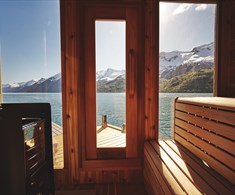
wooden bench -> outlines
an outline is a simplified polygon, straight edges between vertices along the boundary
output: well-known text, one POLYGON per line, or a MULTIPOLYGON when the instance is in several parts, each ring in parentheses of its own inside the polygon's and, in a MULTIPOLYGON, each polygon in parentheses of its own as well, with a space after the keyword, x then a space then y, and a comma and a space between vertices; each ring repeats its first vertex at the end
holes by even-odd
POLYGON ((146 189, 149 194, 225 194, 235 194, 235 99, 211 97, 212 98, 177 98, 175 102, 174 125, 174 140, 151 141, 147 141, 144 146, 144 177, 146 189))

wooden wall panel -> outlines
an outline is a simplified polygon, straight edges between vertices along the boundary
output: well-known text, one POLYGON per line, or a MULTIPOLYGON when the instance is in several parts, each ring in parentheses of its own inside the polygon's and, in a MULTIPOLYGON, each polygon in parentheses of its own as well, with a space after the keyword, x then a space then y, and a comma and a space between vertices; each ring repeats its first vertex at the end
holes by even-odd
POLYGON ((218 31, 218 67, 217 76, 218 78, 217 83, 218 81, 217 88, 217 96, 228 97, 235 97, 235 81, 234 77, 235 71, 234 65, 235 67, 235 49, 234 45, 235 41, 235 1, 225 0, 221 1, 219 1, 218 8, 219 13, 218 14, 219 18, 218 31))
POLYGON ((136 158, 138 155, 137 147, 138 149, 137 137, 138 133, 136 132, 138 131, 137 126, 137 95, 138 90, 137 81, 138 77, 137 73, 138 61, 138 57, 141 53, 138 53, 138 34, 135 29, 138 29, 138 13, 136 8, 126 8, 126 22, 127 20, 126 29, 126 50, 127 48, 126 55, 126 110, 126 122, 127 120, 126 129, 127 127, 126 136, 126 157, 129 158, 136 158))
MULTIPOLYGON (((63 107, 64 150, 65 167, 61 170, 55 170, 55 177, 56 187, 68 188, 65 186, 75 186, 84 183, 91 183, 95 182, 100 183, 113 180, 109 178, 112 177, 119 182, 142 182, 141 160, 137 158, 134 160, 138 163, 133 163, 125 162, 120 166, 117 161, 116 166, 111 166, 105 171, 107 163, 103 163, 97 170, 97 163, 94 159, 92 164, 86 158, 85 141, 84 139, 87 132, 85 130, 86 126, 85 117, 88 112, 86 109, 86 98, 91 98, 89 91, 86 87, 86 81, 90 76, 94 75, 94 69, 90 68, 87 73, 85 66, 85 52, 86 48, 84 26, 86 25, 85 16, 85 8, 88 4, 86 2, 91 3, 90 7, 95 7, 98 3, 101 8, 104 4, 104 8, 113 4, 118 7, 126 7, 131 10, 133 8, 139 6, 140 0, 136 1, 137 5, 130 3, 134 1, 124 1, 123 5, 117 5, 116 1, 111 2, 103 1, 85 1, 61 0, 61 34, 62 68, 63 107), (84 163, 92 165, 89 168, 83 169, 84 163)), ((135 149, 133 150, 130 146, 128 158, 139 157, 142 150, 141 144, 139 144, 139 140, 144 140, 138 137, 145 129, 139 127, 134 130, 133 133, 135 149)), ((144 111, 144 105, 140 104, 136 99, 133 112, 135 117, 131 120, 136 120, 136 124, 144 124, 143 112, 139 113, 139 111, 144 111)), ((141 54, 136 61, 136 66, 140 67, 143 63, 144 55, 140 46, 144 44, 132 43, 131 47, 135 48, 136 52, 141 54)), ((144 102, 144 96, 143 75, 135 79, 135 84, 142 83, 142 91, 138 89, 135 93, 135 98, 142 98, 142 102, 144 102)), ((141 20, 141 9, 138 11, 133 11, 129 12, 132 18, 133 14, 141 20)), ((139 22, 132 24, 140 30, 142 29, 139 22)), ((131 37, 137 39, 141 41, 141 37, 131 37)), ((138 70, 138 74, 143 74, 142 70, 138 70)), ((90 59, 94 61, 94 56, 90 59)), ((90 157, 95 159, 95 155, 90 157)), ((113 13, 111 9, 110 14, 112 15, 113 13)), ((109 166, 111 163, 107 162, 109 166)), ((90 142, 90 137, 88 141, 90 142)))
POLYGON ((79 66, 78 47, 77 47, 79 39, 77 27, 78 18, 76 16, 76 11, 77 5, 76 1, 68 0, 62 0, 61 3, 61 50, 62 72, 62 94, 63 116, 63 130, 64 152, 64 169, 54 171, 55 175, 55 182, 56 186, 70 184, 77 184, 79 179, 78 172, 79 165, 78 150, 79 150, 78 143, 78 125, 77 121, 78 115, 78 102, 79 91, 78 80, 79 66))
POLYGON ((96 183, 94 184, 109 183, 142 183, 143 181, 142 170, 121 170, 118 169, 114 170, 80 170, 80 183, 83 184, 89 184, 96 183))
POLYGON ((158 87, 159 57, 159 46, 158 48, 159 42, 158 38, 159 30, 159 16, 158 12, 159 8, 159 2, 152 0, 147 0, 145 7, 145 36, 144 34, 145 40, 145 140, 152 139, 158 139, 158 91, 158 87))

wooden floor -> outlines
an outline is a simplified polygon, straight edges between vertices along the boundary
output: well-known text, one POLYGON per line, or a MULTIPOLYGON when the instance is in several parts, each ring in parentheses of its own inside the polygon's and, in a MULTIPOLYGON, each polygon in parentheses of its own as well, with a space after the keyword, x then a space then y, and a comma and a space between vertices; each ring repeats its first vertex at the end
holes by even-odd
POLYGON ((96 184, 90 185, 83 187, 83 185, 81 185, 78 187, 72 187, 75 189, 63 190, 57 190, 55 194, 56 195, 147 195, 147 193, 146 191, 143 183, 133 184, 128 184, 130 183, 126 184, 96 184))
MULTIPOLYGON (((126 145, 126 133, 120 128, 108 124, 106 128, 101 128, 101 126, 97 126, 97 146, 98 148, 117 147, 125 147, 126 145)), ((53 149, 53 153, 54 169, 61 169, 64 167, 63 152, 63 131, 61 126, 52 122, 52 135, 53 149)))

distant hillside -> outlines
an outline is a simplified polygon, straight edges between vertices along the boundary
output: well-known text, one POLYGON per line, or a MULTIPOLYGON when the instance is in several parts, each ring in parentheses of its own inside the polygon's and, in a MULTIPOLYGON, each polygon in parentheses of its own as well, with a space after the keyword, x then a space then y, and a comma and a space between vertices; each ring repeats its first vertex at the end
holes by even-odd
POLYGON ((213 91, 214 53, 214 43, 210 43, 194 48, 190 51, 184 51, 162 52, 160 54, 160 76, 159 74, 160 82, 159 91, 163 93, 212 93, 213 91))
POLYGON ((213 68, 209 69, 204 69, 194 72, 187 73, 179 76, 174 77, 170 79, 161 79, 160 82, 160 92, 163 93, 212 93, 213 91, 213 72, 214 72, 213 68))

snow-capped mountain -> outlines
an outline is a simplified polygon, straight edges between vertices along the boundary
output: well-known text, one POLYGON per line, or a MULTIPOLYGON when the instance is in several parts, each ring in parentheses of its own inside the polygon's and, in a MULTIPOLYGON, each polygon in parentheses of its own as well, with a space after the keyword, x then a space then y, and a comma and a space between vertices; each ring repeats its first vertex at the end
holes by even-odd
POLYGON ((165 52, 161 52, 159 58, 160 62, 160 77, 168 79, 188 72, 198 71, 198 70, 212 67, 214 63, 214 43, 209 43, 211 44, 207 44, 193 48, 191 51, 179 51, 165 52))
POLYGON ((13 92, 11 93, 18 92, 60 92, 61 90, 61 74, 59 73, 47 79, 43 78, 39 79, 33 79, 29 81, 25 82, 13 83, 7 84, 3 84, 2 88, 3 90, 3 92, 8 93, 13 92))
MULTIPOLYGON (((165 52, 161 52, 159 57, 160 63, 160 78, 164 80, 169 80, 178 76, 185 75, 189 73, 197 72, 203 69, 212 69, 214 62, 214 43, 210 43, 193 48, 191 51, 179 51, 165 52)), ((3 92, 61 92, 61 73, 59 73, 47 79, 42 78, 39 80, 34 79, 27 82, 12 83, 3 85, 3 92)), ((101 70, 96 72, 97 92, 125 92, 125 70, 117 70, 109 68, 106 70, 101 70)))
POLYGON ((102 70, 97 72, 96 75, 97 88, 97 92, 124 92, 125 90, 125 70, 117 70, 109 68, 106 70, 102 70))
POLYGON ((110 81, 116 79, 117 77, 125 75, 125 70, 117 70, 109 68, 107 70, 103 70, 96 72, 96 81, 102 80, 106 81, 110 81))

